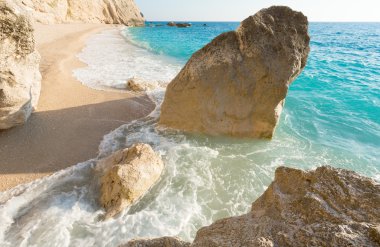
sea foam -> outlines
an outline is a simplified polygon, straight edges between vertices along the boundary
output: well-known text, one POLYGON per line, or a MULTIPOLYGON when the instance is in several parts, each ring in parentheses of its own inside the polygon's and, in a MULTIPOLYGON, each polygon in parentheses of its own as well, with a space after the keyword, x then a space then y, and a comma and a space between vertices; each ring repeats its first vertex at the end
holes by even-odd
POLYGON ((86 42, 87 45, 77 57, 88 66, 80 68, 73 71, 75 77, 85 85, 95 89, 105 90, 118 89, 125 89, 127 80, 131 78, 136 77, 146 80, 148 82, 152 81, 159 82, 169 82, 178 72, 181 68, 182 64, 174 58, 170 58, 162 55, 152 53, 142 47, 135 46, 124 36, 120 30, 116 29, 111 29, 95 35, 86 42))

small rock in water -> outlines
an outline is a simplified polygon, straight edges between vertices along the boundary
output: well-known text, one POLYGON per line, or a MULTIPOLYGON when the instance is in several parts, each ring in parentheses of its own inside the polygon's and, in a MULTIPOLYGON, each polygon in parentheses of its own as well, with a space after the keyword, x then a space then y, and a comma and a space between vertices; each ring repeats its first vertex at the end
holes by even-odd
POLYGON ((189 247, 191 243, 186 242, 174 237, 161 237, 163 238, 151 239, 138 239, 132 240, 126 244, 119 247, 189 247))
POLYGON ((148 82, 142 79, 133 77, 127 81, 127 89, 137 92, 143 92, 156 89, 158 87, 159 87, 158 83, 153 81, 152 82, 148 82))
POLYGON ((101 188, 100 203, 106 211, 105 219, 113 217, 138 200, 158 181, 164 168, 163 163, 159 155, 154 152, 150 145, 146 144, 138 143, 126 149, 118 151, 110 156, 99 161, 96 169, 105 171, 105 173, 101 179, 101 188))
POLYGON ((180 28, 184 28, 189 27, 192 25, 189 23, 177 23, 176 26, 180 28))
POLYGON ((169 22, 168 21, 167 26, 173 27, 176 26, 176 23, 174 22, 169 22))
POLYGON ((168 21, 167 26, 173 27, 177 26, 175 27, 183 28, 192 26, 191 23, 181 23, 169 22, 168 21))
POLYGON ((302 13, 283 6, 274 6, 260 11, 242 22, 239 28, 235 31, 223 33, 203 48, 194 54, 182 70, 168 86, 161 110, 160 125, 176 129, 213 135, 226 135, 240 137, 271 138, 273 134, 283 107, 289 86, 305 67, 309 51, 308 20, 302 13))

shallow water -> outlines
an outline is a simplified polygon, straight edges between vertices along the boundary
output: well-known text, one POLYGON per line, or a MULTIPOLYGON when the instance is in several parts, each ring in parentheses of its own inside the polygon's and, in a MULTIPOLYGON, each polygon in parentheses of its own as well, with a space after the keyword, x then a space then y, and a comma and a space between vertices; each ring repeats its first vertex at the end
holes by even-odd
MULTIPOLYGON (((0 194, 0 246, 116 246, 135 237, 151 237, 167 235, 176 235, 190 241, 198 228, 223 217, 242 214, 248 211, 252 202, 262 193, 272 180, 275 168, 281 165, 308 169, 327 164, 337 167, 347 168, 380 180, 380 24, 354 24, 312 23, 310 27, 312 39, 312 48, 307 67, 299 78, 292 84, 281 120, 272 141, 226 138, 184 134, 179 132, 156 129, 156 119, 159 113, 159 107, 148 117, 121 127, 106 136, 99 147, 100 153, 98 158, 105 157, 112 152, 136 142, 145 142, 150 144, 161 154, 166 166, 161 180, 142 200, 115 219, 107 222, 99 222, 98 218, 103 212, 96 203, 97 175, 94 171, 95 160, 86 162, 60 172, 50 177, 0 194)), ((130 28, 124 32, 125 40, 118 36, 116 31, 107 31, 89 40, 87 48, 78 56, 90 66, 76 71, 75 75, 85 84, 98 89, 113 87, 121 89, 128 78, 136 76, 150 80, 169 81, 193 52, 220 32, 233 29, 238 24, 208 23, 207 29, 200 24, 187 29, 169 29, 165 27, 130 28), (177 50, 170 50, 174 43, 178 44, 177 50), (133 62, 138 57, 141 62, 133 62)), ((159 105, 164 94, 164 90, 150 91, 150 97, 159 105)))

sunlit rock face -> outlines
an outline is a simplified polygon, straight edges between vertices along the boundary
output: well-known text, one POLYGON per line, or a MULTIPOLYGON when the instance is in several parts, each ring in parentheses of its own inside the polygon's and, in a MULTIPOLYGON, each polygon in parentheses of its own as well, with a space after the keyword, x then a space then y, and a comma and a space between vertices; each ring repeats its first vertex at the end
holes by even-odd
POLYGON ((29 11, 36 21, 46 24, 72 22, 98 23, 117 24, 124 24, 130 26, 143 26, 145 20, 137 5, 135 4, 134 0, 21 0, 13 0, 20 5, 29 11))
POLYGON ((305 67, 310 48, 309 49, 308 20, 302 13, 283 6, 275 6, 262 10, 244 20, 236 31, 221 34, 203 48, 194 54, 182 70, 168 86, 162 107, 159 125, 191 132, 198 132, 213 135, 225 135, 241 137, 266 138, 271 138, 273 134, 282 110, 289 86, 305 67))
POLYGON ((229 218, 218 221, 213 224, 198 231, 192 247, 263 246, 380 246, 380 241, 380 189, 380 185, 371 179, 359 175, 351 171, 326 167, 321 167, 313 171, 306 172, 301 170, 283 167, 276 169, 275 179, 262 196, 253 203, 250 213, 242 216, 229 218))
POLYGON ((36 50, 31 21, 27 13, 11 1, 0 1, 0 98, 0 129, 7 129, 25 123, 37 104, 39 99, 41 84, 41 76, 39 70, 40 55, 36 50))
POLYGON ((158 154, 154 152, 150 145, 141 143, 138 143, 126 149, 121 150, 98 162, 98 170, 103 170, 104 174, 101 179, 101 183, 100 204, 105 208, 106 212, 105 219, 112 217, 120 213, 127 207, 134 203, 147 193, 152 186, 157 182, 160 177, 164 167, 163 162, 158 154))

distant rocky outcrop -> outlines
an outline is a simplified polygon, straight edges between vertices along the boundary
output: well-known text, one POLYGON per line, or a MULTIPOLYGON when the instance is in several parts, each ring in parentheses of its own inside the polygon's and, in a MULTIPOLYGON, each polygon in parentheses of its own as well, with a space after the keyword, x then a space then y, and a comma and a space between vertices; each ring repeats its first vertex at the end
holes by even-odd
POLYGON ((105 208, 106 212, 105 219, 112 217, 118 214, 127 207, 134 203, 144 195, 159 179, 164 167, 163 163, 159 155, 155 153, 151 147, 147 144, 138 143, 126 149, 117 152, 106 158, 99 161, 96 168, 104 173, 101 182, 100 204, 105 208))
POLYGON ((225 135, 241 137, 248 137, 271 138, 273 134, 284 104, 289 86, 305 67, 309 51, 308 21, 304 15, 287 7, 279 6, 275 6, 262 10, 243 21, 236 31, 228 32, 220 35, 202 49, 195 53, 174 80, 169 84, 161 110, 159 125, 191 132, 199 132, 214 135, 225 135))
POLYGON ((180 28, 183 28, 189 27, 193 26, 189 23, 177 23, 176 26, 180 28))
MULTIPOLYGON (((380 246, 380 184, 371 179, 359 175, 351 171, 326 166, 307 172, 296 169, 281 167, 276 170, 275 179, 262 196, 252 204, 252 210, 245 215, 223 219, 199 230, 191 247, 226 247, 237 246, 268 247, 279 246, 283 247, 288 246, 296 247, 311 246, 341 247, 350 246, 380 246)), ((152 245, 142 242, 141 246, 179 246, 177 245, 152 245)))
POLYGON ((37 104, 39 99, 41 84, 41 76, 39 70, 40 55, 35 48, 35 44, 31 22, 27 14, 20 8, 11 1, 0 1, 0 98, 0 129, 7 129, 25 123, 28 118, 37 104))
POLYGON ((45 24, 75 22, 96 23, 117 24, 122 24, 130 26, 140 26, 144 25, 144 19, 143 15, 133 0, 14 0, 18 5, 23 7, 28 11, 29 11, 36 21, 45 24))
POLYGON ((167 26, 174 27, 184 28, 192 26, 192 24, 190 23, 181 23, 169 22, 168 21, 167 26))
POLYGON ((169 22, 168 21, 167 26, 173 27, 176 26, 176 23, 174 22, 169 22))

